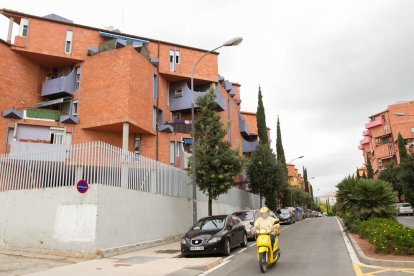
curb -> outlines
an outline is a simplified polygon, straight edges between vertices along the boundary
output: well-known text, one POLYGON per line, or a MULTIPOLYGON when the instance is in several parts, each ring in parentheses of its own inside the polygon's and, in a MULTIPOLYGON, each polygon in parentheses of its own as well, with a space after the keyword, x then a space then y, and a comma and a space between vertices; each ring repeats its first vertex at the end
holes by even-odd
MULTIPOLYGON (((406 268, 414 268, 414 261, 405 261, 387 260, 377 259, 370 257, 366 256, 355 240, 352 235, 347 232, 346 231, 346 235, 350 241, 351 244, 360 262, 361 262, 368 265, 383 266, 389 267, 406 268)), ((338 217, 339 220, 343 227, 344 227, 344 225, 342 219, 338 217)))
POLYGON ((200 265, 191 266, 186 266, 183 268, 187 269, 196 270, 205 271, 209 270, 222 263, 223 263, 223 258, 221 257, 217 257, 212 260, 206 262, 200 265))
POLYGON ((175 235, 177 236, 173 236, 163 239, 161 239, 132 244, 116 247, 105 249, 101 249, 97 250, 97 254, 102 257, 105 258, 123 254, 140 250, 166 244, 174 242, 181 240, 182 236, 183 235, 175 235))

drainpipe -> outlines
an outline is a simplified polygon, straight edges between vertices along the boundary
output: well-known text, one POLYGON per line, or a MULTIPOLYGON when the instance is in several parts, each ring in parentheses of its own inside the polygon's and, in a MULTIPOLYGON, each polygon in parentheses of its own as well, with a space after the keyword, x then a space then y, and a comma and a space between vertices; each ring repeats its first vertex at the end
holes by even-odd
POLYGON ((11 43, 12 33, 14 21, 14 18, 12 17, 10 17, 9 21, 9 25, 7 38, 7 42, 10 43, 11 43))
POLYGON ((159 110, 158 112, 159 104, 159 71, 160 53, 160 43, 158 40, 157 59, 158 57, 157 74, 157 78, 156 97, 157 95, 156 104, 156 146, 156 161, 158 161, 159 149, 159 110))

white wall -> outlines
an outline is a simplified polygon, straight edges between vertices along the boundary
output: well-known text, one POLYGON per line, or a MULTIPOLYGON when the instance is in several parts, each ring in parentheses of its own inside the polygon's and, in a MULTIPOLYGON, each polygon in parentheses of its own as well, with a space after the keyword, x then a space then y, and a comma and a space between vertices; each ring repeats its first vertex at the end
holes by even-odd
MULTIPOLYGON (((171 237, 182 234, 188 230, 192 223, 192 201, 187 199, 166 196, 142 192, 115 187, 93 184, 86 194, 79 194, 74 186, 36 190, 25 190, 0 192, 0 246, 42 248, 61 250, 77 253, 94 253, 99 249, 104 249, 171 237)), ((231 189, 228 194, 222 195, 218 200, 213 202, 213 214, 224 214, 233 212, 241 208, 257 208, 259 204, 259 197, 237 189, 231 189)), ((206 197, 198 192, 198 218, 208 215, 206 197)))

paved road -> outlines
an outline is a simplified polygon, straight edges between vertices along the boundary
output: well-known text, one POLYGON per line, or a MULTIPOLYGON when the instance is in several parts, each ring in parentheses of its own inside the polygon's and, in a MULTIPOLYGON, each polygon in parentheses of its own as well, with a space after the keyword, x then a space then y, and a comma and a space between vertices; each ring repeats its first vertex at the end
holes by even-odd
MULTIPOLYGON (((310 276, 314 275, 321 276, 329 275, 342 276, 347 276, 356 275, 339 228, 336 218, 332 217, 308 219, 298 222, 283 229, 280 239, 281 250, 282 254, 279 262, 268 270, 267 274, 274 275, 298 276, 303 275, 310 276)), ((209 274, 214 276, 229 275, 239 276, 244 275, 261 275, 259 268, 254 245, 249 247, 244 251, 237 250, 231 258, 226 260, 227 264, 209 274)))
POLYGON ((397 219, 400 223, 408 227, 413 228, 414 228, 414 216, 398 216, 397 219))

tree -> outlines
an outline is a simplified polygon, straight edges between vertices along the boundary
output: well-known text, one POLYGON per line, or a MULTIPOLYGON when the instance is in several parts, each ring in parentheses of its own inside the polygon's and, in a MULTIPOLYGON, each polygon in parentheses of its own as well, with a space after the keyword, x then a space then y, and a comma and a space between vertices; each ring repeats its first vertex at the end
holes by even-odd
POLYGON ((313 193, 313 189, 312 185, 309 185, 310 190, 310 194, 313 201, 313 196, 314 198, 313 193))
MULTIPOLYGON (((218 198, 221 194, 225 193, 232 187, 233 177, 241 171, 242 167, 242 161, 237 150, 233 150, 230 143, 224 140, 226 132, 220 120, 219 114, 214 110, 216 107, 214 91, 210 92, 198 100, 199 112, 199 117, 195 123, 195 127, 196 131, 195 136, 197 141, 195 150, 196 152, 196 182, 201 191, 208 196, 208 215, 212 216, 212 201, 218 198)), ((188 171, 191 175, 192 170, 188 171)), ((192 165, 190 160, 190 167, 192 165)))
POLYGON ((394 163, 396 162, 391 162, 385 166, 384 170, 381 171, 379 178, 392 184, 393 188, 397 193, 398 198, 399 202, 402 202, 402 197, 403 191, 401 183, 399 177, 399 167, 394 163))
POLYGON ((277 119, 277 129, 276 148, 276 153, 278 162, 280 162, 284 165, 286 165, 286 161, 285 157, 284 150, 282 142, 282 138, 280 125, 279 116, 277 119))
POLYGON ((407 201, 408 201, 414 204, 414 154, 411 154, 400 164, 399 173, 398 177, 401 182, 401 183, 403 190, 404 197, 406 197, 407 201))
POLYGON ((267 201, 271 202, 273 196, 277 189, 277 184, 275 180, 277 176, 278 170, 276 164, 276 159, 274 154, 268 144, 259 143, 256 148, 251 157, 250 163, 247 169, 247 174, 249 178, 250 182, 250 188, 253 193, 258 193, 260 197, 260 206, 262 206, 262 197, 267 196, 267 201))
POLYGON ((399 152, 400 162, 401 163, 408 159, 408 155, 407 150, 405 145, 405 141, 400 132, 398 135, 397 143, 399 152))
POLYGON ((359 173, 359 169, 357 167, 356 174, 356 178, 359 179, 360 177, 359 173))
POLYGON ((260 143, 268 143, 269 139, 267 134, 267 130, 265 112, 263 103, 262 98, 261 89, 259 85, 258 99, 258 103, 256 115, 257 119, 257 123, 258 133, 260 143))
POLYGON ((309 187, 309 185, 307 173, 307 170, 304 166, 303 168, 303 172, 305 187, 305 192, 309 193, 310 192, 309 187))
POLYGON ((371 158, 367 156, 367 161, 366 165, 367 173, 367 178, 369 179, 373 179, 373 174, 374 174, 372 166, 370 159, 371 158))

